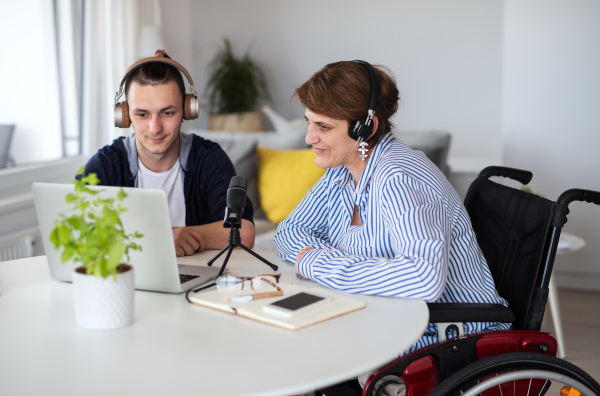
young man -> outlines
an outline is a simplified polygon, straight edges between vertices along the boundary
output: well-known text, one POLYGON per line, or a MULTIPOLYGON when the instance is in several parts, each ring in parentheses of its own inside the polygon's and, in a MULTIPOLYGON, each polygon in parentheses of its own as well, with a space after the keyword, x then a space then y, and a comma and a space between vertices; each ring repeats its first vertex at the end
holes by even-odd
MULTIPOLYGON (((159 62, 148 62, 134 69, 128 77, 125 85, 128 113, 134 132, 128 136, 115 139, 112 144, 101 148, 86 164, 84 174, 96 173, 102 185, 162 189, 167 195, 177 256, 189 255, 208 249, 221 249, 227 245, 230 230, 223 227, 227 191, 231 178, 236 175, 233 165, 219 145, 192 134, 185 134, 180 131, 184 116, 184 105, 185 91, 183 79, 178 69, 172 65, 159 62)), ((252 220, 253 208, 250 199, 246 200, 240 232, 243 245, 252 248, 254 244, 255 231, 252 220)), ((170 58, 163 50, 157 50, 155 55, 170 58)))

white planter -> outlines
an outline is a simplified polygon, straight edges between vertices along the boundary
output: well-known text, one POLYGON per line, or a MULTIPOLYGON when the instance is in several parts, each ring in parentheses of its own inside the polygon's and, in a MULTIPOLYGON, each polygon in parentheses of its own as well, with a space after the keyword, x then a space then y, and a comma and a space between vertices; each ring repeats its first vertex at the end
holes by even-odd
POLYGON ((84 269, 79 273, 79 268, 74 270, 72 279, 73 283, 75 312, 76 322, 81 328, 93 330, 104 330, 120 328, 130 325, 133 321, 134 309, 134 294, 135 288, 133 267, 126 265, 129 269, 117 275, 117 281, 111 276, 104 278, 86 274, 84 269))

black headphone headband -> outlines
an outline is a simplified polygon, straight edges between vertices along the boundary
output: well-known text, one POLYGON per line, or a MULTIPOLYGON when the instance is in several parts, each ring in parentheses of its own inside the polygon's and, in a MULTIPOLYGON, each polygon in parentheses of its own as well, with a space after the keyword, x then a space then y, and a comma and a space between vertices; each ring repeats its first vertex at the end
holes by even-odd
POLYGON ((359 142, 366 141, 371 135, 373 127, 372 122, 372 118, 375 113, 375 108, 377 104, 381 88, 379 76, 374 67, 368 62, 360 60, 356 60, 352 61, 364 66, 369 75, 371 91, 371 97, 367 116, 364 122, 354 121, 350 123, 349 133, 350 137, 359 142))
POLYGON ((378 99, 380 92, 380 81, 379 76, 377 72, 373 66, 369 63, 365 61, 359 60, 352 61, 358 63, 365 67, 369 75, 371 90, 371 98, 369 106, 369 110, 371 110, 374 112, 378 99))

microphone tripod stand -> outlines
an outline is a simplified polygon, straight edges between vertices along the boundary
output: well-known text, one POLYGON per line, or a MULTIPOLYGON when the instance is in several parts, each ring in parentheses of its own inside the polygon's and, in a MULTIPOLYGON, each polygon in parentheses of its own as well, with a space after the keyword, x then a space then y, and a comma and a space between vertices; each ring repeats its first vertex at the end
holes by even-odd
POLYGON ((230 224, 230 234, 228 240, 228 245, 220 251, 217 255, 207 262, 207 265, 210 266, 226 251, 228 251, 222 266, 218 275, 220 277, 223 273, 234 248, 240 247, 250 254, 263 262, 270 267, 275 271, 278 269, 278 266, 271 263, 267 260, 254 252, 245 246, 241 242, 241 238, 239 228, 234 225, 236 224, 230 224))

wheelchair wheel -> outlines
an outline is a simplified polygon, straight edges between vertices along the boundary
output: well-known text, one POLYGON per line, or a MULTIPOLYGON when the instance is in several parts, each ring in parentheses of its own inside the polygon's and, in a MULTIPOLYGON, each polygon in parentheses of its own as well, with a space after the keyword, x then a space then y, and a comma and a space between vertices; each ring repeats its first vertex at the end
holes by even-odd
POLYGON ((560 391, 563 386, 570 386, 586 395, 600 395, 600 385, 589 375, 571 363, 558 358, 537 353, 512 353, 494 356, 477 361, 461 369, 450 376, 431 392, 429 396, 473 395, 492 396, 543 396, 553 385, 551 395, 560 395, 560 391))

